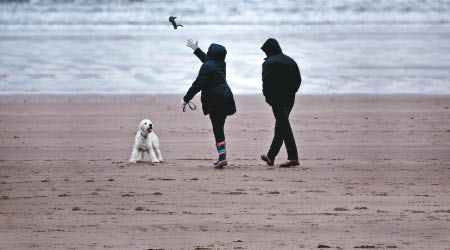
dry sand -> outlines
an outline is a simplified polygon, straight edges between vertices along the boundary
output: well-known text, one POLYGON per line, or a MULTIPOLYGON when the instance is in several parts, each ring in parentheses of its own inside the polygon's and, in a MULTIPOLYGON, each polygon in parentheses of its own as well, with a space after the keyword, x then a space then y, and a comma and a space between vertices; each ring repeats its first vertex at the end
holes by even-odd
MULTIPOLYGON (((216 156, 210 122, 199 110, 182 113, 179 104, 180 96, 44 96, 4 96, 0 100, 0 249, 315 249, 327 246, 334 249, 374 248, 387 249, 450 249, 450 96, 298 96, 291 119, 301 158, 301 166, 289 169, 265 166, 259 159, 260 154, 266 152, 273 133, 274 120, 270 110, 261 96, 236 96, 238 113, 226 120, 226 132, 230 166, 223 170, 213 170, 211 165, 216 156), (148 162, 130 165, 128 159, 139 121, 147 117, 153 120, 166 162, 153 166, 148 162)), ((277 162, 285 160, 286 154, 283 148, 277 162)), ((194 101, 200 106, 198 96, 194 101)))

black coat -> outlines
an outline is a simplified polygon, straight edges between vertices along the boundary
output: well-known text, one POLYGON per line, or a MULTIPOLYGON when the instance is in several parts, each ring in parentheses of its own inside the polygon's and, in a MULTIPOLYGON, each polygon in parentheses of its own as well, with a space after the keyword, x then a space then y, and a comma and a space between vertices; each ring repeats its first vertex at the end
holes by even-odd
POLYGON ((206 55, 199 47, 194 53, 203 63, 197 77, 183 99, 186 102, 190 101, 199 91, 202 91, 201 96, 202 107, 204 114, 232 115, 236 112, 236 108, 232 92, 226 81, 226 62, 225 64, 226 49, 221 45, 212 43, 210 46, 206 55))
POLYGON ((300 71, 296 62, 288 56, 282 53, 281 48, 276 40, 270 37, 261 48, 266 53, 267 57, 262 66, 262 81, 263 93, 268 104, 272 106, 288 106, 292 104, 295 99, 295 95, 301 84, 301 78, 300 71))

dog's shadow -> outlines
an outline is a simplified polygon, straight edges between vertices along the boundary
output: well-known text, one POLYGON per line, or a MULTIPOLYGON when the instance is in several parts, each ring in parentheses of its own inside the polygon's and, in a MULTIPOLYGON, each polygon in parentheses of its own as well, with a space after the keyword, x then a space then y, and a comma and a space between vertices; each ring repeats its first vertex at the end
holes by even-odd
POLYGON ((136 166, 134 165, 143 166, 154 166, 163 165, 168 162, 165 162, 167 161, 157 163, 153 163, 150 161, 138 161, 140 162, 133 163, 129 163, 126 165, 131 166, 136 166))

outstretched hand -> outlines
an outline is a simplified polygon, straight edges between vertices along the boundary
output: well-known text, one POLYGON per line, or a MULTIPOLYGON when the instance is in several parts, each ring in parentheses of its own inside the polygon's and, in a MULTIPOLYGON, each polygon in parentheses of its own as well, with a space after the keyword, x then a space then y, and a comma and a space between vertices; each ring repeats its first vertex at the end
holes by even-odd
POLYGON ((191 48, 195 51, 198 47, 198 41, 197 41, 194 43, 193 39, 189 39, 186 44, 186 46, 191 48))

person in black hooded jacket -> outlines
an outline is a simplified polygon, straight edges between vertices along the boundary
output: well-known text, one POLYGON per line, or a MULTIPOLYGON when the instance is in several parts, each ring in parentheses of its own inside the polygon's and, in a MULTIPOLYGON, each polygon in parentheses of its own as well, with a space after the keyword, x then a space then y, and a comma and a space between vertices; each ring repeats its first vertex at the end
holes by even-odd
POLYGON ((280 167, 289 167, 299 165, 297 148, 290 124, 289 120, 289 116, 295 102, 295 95, 299 88, 301 83, 301 78, 300 71, 296 62, 288 56, 282 53, 282 49, 276 39, 270 37, 261 48, 265 53, 266 57, 262 67, 262 83, 263 93, 267 102, 271 107, 276 120, 274 137, 269 150, 267 154, 261 155, 261 159, 265 161, 268 165, 273 165, 276 157, 284 141, 288 154, 288 160, 280 165, 280 167))
POLYGON ((198 42, 194 43, 191 38, 186 45, 194 50, 194 53, 203 63, 196 79, 183 98, 181 102, 183 109, 197 93, 201 91, 201 97, 202 107, 204 115, 209 115, 211 120, 217 148, 219 154, 219 158, 214 164, 214 168, 220 168, 227 165, 226 154, 226 145, 224 131, 224 126, 226 117, 235 113, 236 108, 232 92, 226 81, 226 68, 225 57, 227 52, 224 46, 214 43, 210 45, 206 55, 198 46, 198 42))

